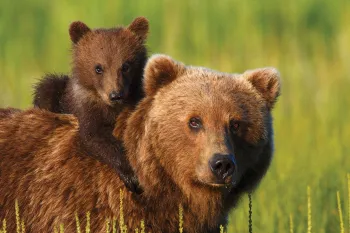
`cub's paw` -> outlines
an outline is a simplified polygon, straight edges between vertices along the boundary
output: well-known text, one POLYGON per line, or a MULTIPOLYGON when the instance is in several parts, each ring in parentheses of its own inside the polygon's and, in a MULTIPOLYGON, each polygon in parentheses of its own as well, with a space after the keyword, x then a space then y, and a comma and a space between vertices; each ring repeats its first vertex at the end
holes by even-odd
POLYGON ((138 178, 135 176, 120 176, 126 187, 129 191, 135 193, 139 195, 143 193, 144 190, 143 189, 139 183, 138 178))

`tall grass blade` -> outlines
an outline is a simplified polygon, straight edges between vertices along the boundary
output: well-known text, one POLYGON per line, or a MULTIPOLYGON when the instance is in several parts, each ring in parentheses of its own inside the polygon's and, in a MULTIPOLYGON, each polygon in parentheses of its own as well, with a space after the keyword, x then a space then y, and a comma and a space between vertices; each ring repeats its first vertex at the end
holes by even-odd
POLYGON ((340 194, 338 190, 337 193, 337 202, 339 217, 340 229, 340 233, 344 233, 344 226, 343 217, 341 205, 340 194))

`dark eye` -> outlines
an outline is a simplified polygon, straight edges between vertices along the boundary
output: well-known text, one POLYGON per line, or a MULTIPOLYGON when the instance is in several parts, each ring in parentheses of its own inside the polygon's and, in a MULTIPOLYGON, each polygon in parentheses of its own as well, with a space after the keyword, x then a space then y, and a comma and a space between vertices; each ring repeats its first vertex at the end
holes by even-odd
POLYGON ((95 68, 95 72, 98 74, 102 74, 103 73, 103 69, 101 65, 96 65, 95 68))
POLYGON ((230 127, 232 131, 233 132, 237 132, 238 131, 240 127, 240 123, 236 121, 231 121, 230 123, 230 127))
POLYGON ((122 73, 128 73, 129 72, 131 67, 129 63, 127 62, 123 64, 121 68, 122 73))
POLYGON ((189 121, 189 124, 190 128, 195 129, 200 129, 202 127, 202 123, 200 118, 196 117, 192 117, 189 121))

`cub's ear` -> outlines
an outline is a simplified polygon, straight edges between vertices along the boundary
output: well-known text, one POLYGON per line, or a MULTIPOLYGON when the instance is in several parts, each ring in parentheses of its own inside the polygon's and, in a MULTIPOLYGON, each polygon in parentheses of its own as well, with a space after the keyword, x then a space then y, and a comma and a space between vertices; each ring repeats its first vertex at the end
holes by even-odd
POLYGON ((74 22, 70 25, 69 32, 71 40, 74 44, 78 43, 79 40, 87 33, 91 31, 89 27, 85 24, 83 22, 77 21, 75 22, 74 22))
POLYGON ((261 69, 250 70, 245 72, 243 75, 253 86, 262 96, 265 100, 267 104, 267 107, 271 110, 276 102, 277 98, 280 94, 280 75, 278 71, 274 68, 259 68, 261 69))
POLYGON ((149 31, 149 24, 148 20, 144 17, 136 17, 127 28, 134 33, 143 41, 145 41, 147 37, 147 35, 149 31))
POLYGON ((151 96, 155 94, 160 88, 165 86, 175 80, 179 75, 183 74, 186 68, 183 64, 178 62, 174 60, 170 57, 165 55, 153 55, 148 61, 145 67, 144 74, 144 86, 145 92, 147 96, 151 96))

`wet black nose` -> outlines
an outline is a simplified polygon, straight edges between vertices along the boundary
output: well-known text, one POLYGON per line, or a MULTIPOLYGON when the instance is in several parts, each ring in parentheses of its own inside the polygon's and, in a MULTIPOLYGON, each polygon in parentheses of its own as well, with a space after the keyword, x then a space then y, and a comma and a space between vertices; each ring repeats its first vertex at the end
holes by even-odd
POLYGON ((118 92, 114 91, 110 93, 109 96, 110 101, 114 102, 117 101, 122 100, 123 98, 123 94, 122 92, 118 92))
POLYGON ((209 165, 212 171, 217 178, 218 179, 224 181, 226 177, 227 177, 231 176, 234 172, 236 167, 235 163, 234 156, 230 154, 216 154, 210 159, 209 164, 209 165))

